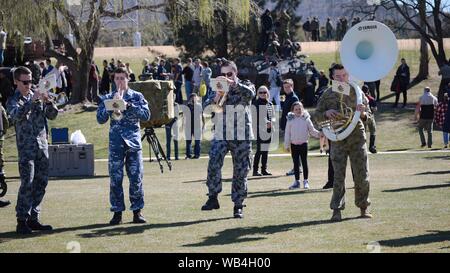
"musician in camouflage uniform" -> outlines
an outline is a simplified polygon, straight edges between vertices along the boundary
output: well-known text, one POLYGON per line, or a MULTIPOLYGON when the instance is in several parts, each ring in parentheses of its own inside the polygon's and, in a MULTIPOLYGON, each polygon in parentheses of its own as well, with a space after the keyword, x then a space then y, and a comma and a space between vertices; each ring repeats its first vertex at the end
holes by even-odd
POLYGON ((133 223, 147 223, 141 212, 144 206, 143 175, 143 167, 142 148, 140 128, 140 121, 148 121, 150 118, 150 112, 147 101, 142 94, 128 88, 129 76, 126 70, 122 68, 117 68, 114 73, 114 81, 118 89, 112 93, 102 97, 97 112, 97 121, 101 124, 105 123, 111 118, 110 124, 109 141, 109 159, 110 189, 110 196, 111 210, 114 214, 110 222, 111 225, 119 225, 122 221, 122 213, 125 209, 124 196, 122 184, 124 173, 124 164, 130 181, 129 196, 131 204, 130 210, 134 212, 133 223), (110 117, 114 112, 106 110, 104 101, 110 99, 120 99, 119 92, 123 92, 122 99, 126 101, 127 109, 123 111, 123 118, 118 121, 110 117))
POLYGON ((47 93, 38 91, 33 92, 31 89, 32 79, 32 73, 27 67, 18 67, 14 72, 14 80, 17 88, 13 96, 8 99, 7 106, 7 110, 15 126, 17 146, 19 158, 19 170, 21 181, 16 208, 17 224, 16 232, 19 234, 30 234, 34 230, 52 230, 52 227, 48 225, 43 225, 39 222, 40 206, 44 196, 46 187, 48 183, 48 171, 49 165, 48 142, 47 119, 56 119, 58 111, 54 103, 50 101, 47 93))
MULTIPOLYGON (((5 181, 4 164, 4 160, 3 155, 4 157, 3 150, 4 136, 6 133, 7 129, 9 126, 6 111, 0 103, 0 182, 4 183, 5 181)), ((8 200, 2 201, 4 200, 0 200, 0 207, 4 207, 10 205, 10 201, 8 200)), ((0 93, 0 97, 1 99, 1 95, 0 93)))
MULTIPOLYGON (((352 87, 350 91, 350 96, 343 95, 343 103, 355 110, 361 111, 361 118, 352 133, 344 140, 333 142, 330 153, 332 163, 334 170, 333 194, 330 207, 333 211, 332 221, 341 221, 341 212, 345 207, 345 178, 347 159, 349 157, 353 173, 355 186, 355 205, 361 209, 361 217, 366 218, 372 218, 372 215, 367 212, 367 208, 370 206, 369 193, 369 173, 365 129, 362 121, 366 120, 370 117, 370 113, 366 107, 367 103, 367 99, 362 94, 364 103, 356 106, 356 95, 355 91, 352 87)), ((320 122, 325 120, 337 118, 341 104, 340 99, 341 95, 330 88, 324 92, 319 101, 315 114, 316 121, 320 122)), ((349 75, 342 65, 338 64, 333 67, 333 78, 338 81, 344 82, 348 82, 349 75)))
MULTIPOLYGON (((227 80, 230 85, 230 90, 226 95, 226 99, 223 105, 223 112, 215 113, 214 120, 214 136, 209 154, 208 173, 206 182, 209 192, 208 194, 209 198, 201 210, 210 210, 220 208, 217 196, 222 190, 222 175, 221 170, 223 166, 225 155, 230 151, 232 156, 233 166, 233 174, 231 198, 234 203, 234 207, 233 214, 235 218, 243 218, 243 202, 247 195, 247 176, 251 166, 251 141, 253 137, 251 114, 250 108, 251 102, 255 94, 255 88, 249 81, 240 81, 237 76, 237 68, 234 62, 230 61, 225 61, 221 69, 222 78, 227 80)), ((219 102, 223 92, 218 91, 214 100, 216 104, 219 102)))

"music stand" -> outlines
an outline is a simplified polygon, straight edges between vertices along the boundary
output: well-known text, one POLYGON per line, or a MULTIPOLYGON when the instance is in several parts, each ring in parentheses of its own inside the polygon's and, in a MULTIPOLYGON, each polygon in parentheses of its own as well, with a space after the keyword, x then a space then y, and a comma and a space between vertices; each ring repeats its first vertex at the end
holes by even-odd
POLYGON ((141 141, 143 141, 146 137, 148 144, 149 142, 149 152, 150 162, 152 162, 153 161, 151 157, 151 151, 153 150, 156 158, 160 167, 161 173, 165 172, 164 171, 163 165, 160 161, 165 161, 167 164, 170 172, 172 169, 172 164, 167 158, 159 141, 159 140, 156 135, 153 127, 146 127, 144 131, 144 135, 142 137, 141 141))

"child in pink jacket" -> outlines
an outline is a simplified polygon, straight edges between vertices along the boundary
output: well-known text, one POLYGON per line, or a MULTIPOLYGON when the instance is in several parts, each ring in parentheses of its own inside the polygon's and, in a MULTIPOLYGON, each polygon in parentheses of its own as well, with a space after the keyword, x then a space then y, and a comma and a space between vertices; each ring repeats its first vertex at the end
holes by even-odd
POLYGON ((291 112, 287 115, 287 122, 285 132, 285 137, 284 142, 286 150, 291 152, 294 165, 295 179, 294 183, 288 189, 293 189, 300 188, 300 171, 299 167, 300 163, 300 158, 303 167, 304 185, 304 189, 309 189, 307 156, 308 150, 308 140, 310 135, 316 138, 320 137, 321 133, 315 129, 310 118, 310 114, 305 110, 300 102, 294 102, 291 108, 291 112))

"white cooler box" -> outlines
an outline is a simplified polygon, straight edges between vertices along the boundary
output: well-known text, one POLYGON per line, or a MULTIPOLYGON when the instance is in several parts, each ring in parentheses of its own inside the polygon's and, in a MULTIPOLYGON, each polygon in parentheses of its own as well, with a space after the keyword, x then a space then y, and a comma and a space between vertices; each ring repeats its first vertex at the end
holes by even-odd
POLYGON ((70 144, 61 144, 59 145, 49 145, 48 149, 49 151, 49 176, 54 177, 88 176, 94 176, 94 148, 93 144, 82 144, 78 145, 70 144))

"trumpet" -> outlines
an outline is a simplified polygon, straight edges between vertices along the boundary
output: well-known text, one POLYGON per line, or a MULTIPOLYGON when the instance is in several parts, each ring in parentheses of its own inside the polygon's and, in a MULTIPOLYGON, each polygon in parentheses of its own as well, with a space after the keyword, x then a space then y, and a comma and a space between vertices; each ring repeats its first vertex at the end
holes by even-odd
POLYGON ((214 112, 218 113, 222 113, 223 111, 223 106, 227 99, 227 92, 223 94, 220 98, 218 103, 214 104, 213 103, 213 108, 214 112))
POLYGON ((223 79, 217 78, 215 79, 211 79, 211 84, 214 90, 218 90, 216 91, 219 92, 223 93, 223 94, 220 98, 217 103, 213 104, 213 111, 217 113, 222 113, 223 111, 223 106, 225 103, 227 99, 227 95, 230 89, 230 87, 227 81, 223 79))
MULTIPOLYGON (((123 117, 123 113, 120 109, 120 104, 116 102, 114 102, 112 106, 115 109, 111 115, 111 117, 113 120, 120 121, 123 117)), ((124 91, 121 87, 117 92, 114 98, 119 100, 123 100, 123 97, 124 91)))

